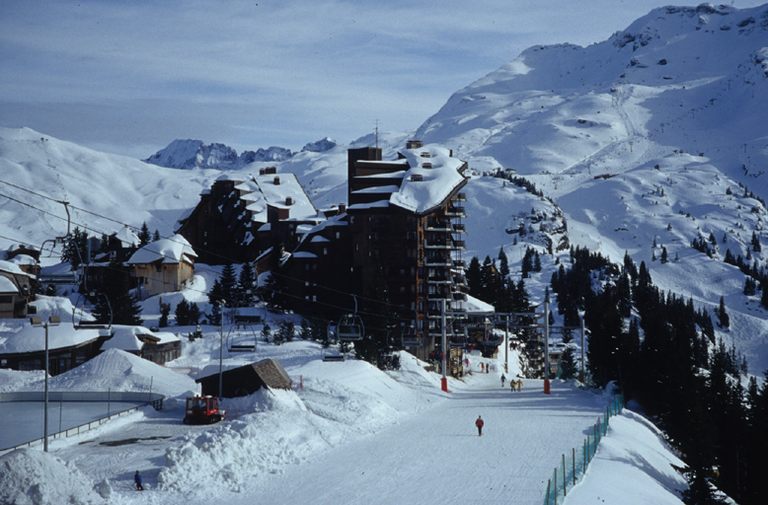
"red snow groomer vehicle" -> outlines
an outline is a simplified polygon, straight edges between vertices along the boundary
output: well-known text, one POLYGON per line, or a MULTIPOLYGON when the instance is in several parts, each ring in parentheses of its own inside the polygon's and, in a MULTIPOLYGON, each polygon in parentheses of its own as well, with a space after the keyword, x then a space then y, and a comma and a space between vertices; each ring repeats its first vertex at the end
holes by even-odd
POLYGON ((186 403, 185 416, 183 420, 184 424, 210 424, 218 422, 224 419, 225 411, 220 409, 218 398, 211 396, 195 396, 186 398, 186 403))

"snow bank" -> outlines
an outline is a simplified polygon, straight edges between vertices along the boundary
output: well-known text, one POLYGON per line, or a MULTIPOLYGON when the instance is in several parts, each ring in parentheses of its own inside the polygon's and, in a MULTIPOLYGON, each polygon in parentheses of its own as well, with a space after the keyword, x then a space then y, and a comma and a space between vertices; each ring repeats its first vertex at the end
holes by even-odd
POLYGON ((169 448, 166 453, 167 467, 160 471, 158 482, 161 489, 173 491, 187 491, 198 488, 208 482, 214 482, 230 490, 239 491, 256 476, 277 473, 288 464, 295 464, 327 445, 320 434, 323 424, 321 419, 313 419, 295 393, 291 391, 272 391, 263 389, 246 399, 240 399, 235 402, 241 409, 246 405, 256 411, 239 419, 221 424, 217 428, 195 435, 191 435, 179 445, 169 448))
MULTIPOLYGON (((27 505, 54 504, 87 505, 106 503, 106 499, 94 491, 93 484, 75 465, 68 463, 48 453, 31 449, 22 449, 0 456, 0 504, 27 505)), ((100 485, 100 489, 107 489, 100 485)))
POLYGON ((389 373, 421 378, 412 382, 428 383, 431 390, 437 389, 420 366, 407 364, 404 371, 385 373, 363 361, 353 360, 331 364, 315 360, 291 371, 294 378, 298 371, 304 378, 304 388, 298 392, 279 390, 260 390, 249 397, 225 400, 224 405, 230 420, 204 433, 189 435, 186 440, 166 451, 166 465, 157 478, 162 489, 180 491, 200 487, 200 483, 214 481, 233 491, 241 491, 247 483, 270 474, 283 472, 285 468, 315 457, 324 450, 376 432, 400 419, 404 414, 418 410, 429 403, 422 394, 396 381, 389 373))
POLYGON ((662 440, 660 431, 649 421, 640 415, 625 409, 622 414, 611 419, 608 434, 601 442, 584 478, 569 492, 564 505, 574 505, 600 503, 620 503, 624 505, 642 505, 650 503, 657 505, 682 505, 681 494, 687 487, 686 479, 672 467, 686 467, 685 463, 675 456, 662 440))
POLYGON ((149 391, 151 383, 152 391, 171 397, 182 395, 200 390, 198 386, 191 378, 119 349, 110 349, 76 368, 57 376, 50 380, 51 388, 55 390, 94 391, 105 391, 109 389, 116 391, 149 391))

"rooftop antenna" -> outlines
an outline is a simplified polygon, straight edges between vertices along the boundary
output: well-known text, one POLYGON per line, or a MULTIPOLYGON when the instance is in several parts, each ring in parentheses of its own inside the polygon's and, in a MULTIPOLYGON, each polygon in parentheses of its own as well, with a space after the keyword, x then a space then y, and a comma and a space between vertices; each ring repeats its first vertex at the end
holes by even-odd
POLYGON ((379 129, 378 127, 379 121, 377 118, 375 121, 375 131, 374 129, 375 137, 375 146, 378 150, 379 146, 379 129))

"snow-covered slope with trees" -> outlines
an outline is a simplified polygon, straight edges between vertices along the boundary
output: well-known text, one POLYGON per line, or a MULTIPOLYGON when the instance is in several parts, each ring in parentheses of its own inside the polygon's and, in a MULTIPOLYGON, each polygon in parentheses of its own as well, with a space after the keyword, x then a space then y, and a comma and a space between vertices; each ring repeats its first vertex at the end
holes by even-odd
MULTIPOLYGON (((555 201, 564 214, 570 243, 596 249, 619 263, 626 250, 637 262, 646 261, 656 284, 690 298, 713 311, 722 295, 733 318, 730 329, 721 328, 721 336, 734 339, 757 374, 768 366, 766 313, 755 296, 744 296, 745 273, 724 261, 738 258, 764 272, 765 258, 761 250, 768 240, 765 204, 758 198, 768 196, 768 178, 763 171, 768 162, 768 127, 765 123, 768 83, 765 60, 768 44, 768 6, 740 10, 725 6, 702 5, 694 8, 672 7, 656 9, 603 42, 585 47, 571 45, 537 46, 524 51, 517 59, 453 94, 444 107, 417 130, 417 138, 451 146, 475 168, 488 171, 503 167, 525 177, 555 201)), ((498 233, 508 212, 503 205, 481 205, 469 199, 468 217, 493 207, 495 219, 476 220, 469 229, 470 246, 474 235, 506 238, 498 233)), ((471 195, 477 183, 473 180, 467 189, 471 195)))

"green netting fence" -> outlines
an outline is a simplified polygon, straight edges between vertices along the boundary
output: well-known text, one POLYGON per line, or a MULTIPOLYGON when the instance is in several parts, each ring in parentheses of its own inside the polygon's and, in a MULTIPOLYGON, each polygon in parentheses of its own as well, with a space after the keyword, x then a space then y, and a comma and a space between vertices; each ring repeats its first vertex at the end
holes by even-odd
POLYGON ((607 433, 609 419, 613 416, 621 413, 624 403, 623 395, 615 395, 607 406, 604 414, 599 417, 582 443, 581 448, 572 448, 569 453, 562 454, 559 463, 554 469, 552 477, 548 479, 544 502, 544 505, 555 505, 562 504, 569 490, 573 488, 586 471, 590 462, 594 456, 600 441, 607 433))

